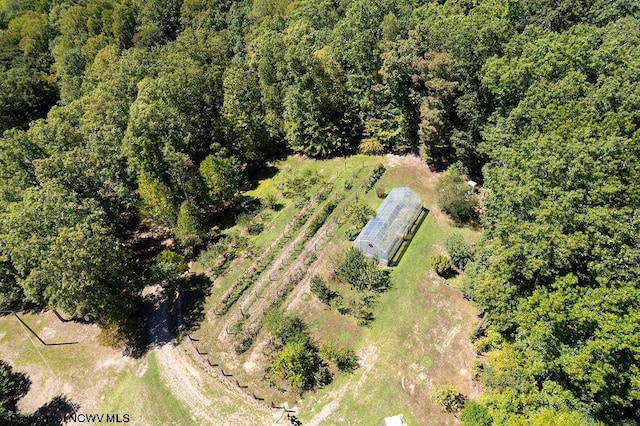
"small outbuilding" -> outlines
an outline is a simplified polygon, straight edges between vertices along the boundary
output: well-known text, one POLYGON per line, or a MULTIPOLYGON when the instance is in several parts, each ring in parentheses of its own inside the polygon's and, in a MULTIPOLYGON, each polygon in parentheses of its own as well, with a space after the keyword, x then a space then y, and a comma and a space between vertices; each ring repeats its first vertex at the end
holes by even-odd
POLYGON ((406 426, 407 424, 404 419, 404 417, 402 414, 398 414, 398 415, 384 418, 384 422, 385 426, 406 426))
POLYGON ((407 234, 421 213, 423 205, 422 199, 408 187, 393 188, 376 212, 376 216, 370 220, 357 237, 353 246, 368 258, 377 258, 380 264, 387 266, 398 250, 407 234))

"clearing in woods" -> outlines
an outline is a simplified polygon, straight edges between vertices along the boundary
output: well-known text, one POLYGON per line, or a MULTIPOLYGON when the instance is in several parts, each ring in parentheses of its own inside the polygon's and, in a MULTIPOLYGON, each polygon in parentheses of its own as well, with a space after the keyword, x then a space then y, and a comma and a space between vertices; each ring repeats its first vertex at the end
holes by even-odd
MULTIPOLYGON (((240 226, 225 230, 249 236, 253 249, 230 262, 223 271, 208 272, 214 286, 204 305, 204 318, 191 333, 198 347, 212 363, 219 364, 250 391, 277 405, 293 407, 304 424, 375 424, 387 416, 402 413, 411 424, 456 424, 458 419, 434 404, 430 396, 433 385, 453 383, 465 396, 474 397, 479 391, 470 369, 475 356, 468 336, 478 320, 476 310, 465 301, 458 290, 430 271, 429 256, 443 248, 448 235, 459 232, 471 243, 479 236, 476 231, 454 227, 436 206, 435 185, 439 175, 430 171, 419 158, 391 155, 383 157, 358 156, 324 161, 315 161, 295 156, 274 165, 278 173, 262 181, 248 194, 264 200, 277 194, 282 209, 270 213, 261 232, 253 236, 240 226), (396 186, 409 186, 421 195, 428 213, 398 265, 392 271, 392 288, 380 296, 373 310, 375 320, 367 327, 358 326, 355 318, 323 305, 309 290, 309 279, 316 273, 333 283, 332 276, 344 252, 351 244, 345 235, 351 224, 346 212, 357 200, 375 209, 382 202, 375 192, 387 192, 396 186), (353 374, 337 373, 332 383, 316 392, 305 393, 302 397, 269 383, 267 370, 273 348, 260 322, 267 309, 277 303, 300 316, 308 326, 312 338, 318 345, 330 341, 357 351, 361 365, 353 374), (316 232, 309 230, 327 200, 335 200, 337 206, 316 232), (362 187, 376 165, 381 163, 388 169, 369 191, 362 187), (284 197, 281 190, 297 178, 310 180, 304 189, 284 197), (306 200, 299 197, 306 192, 306 200)), ((208 271, 205 262, 196 262, 196 270, 208 271)), ((348 297, 349 289, 338 288, 348 297)))
POLYGON ((50 342, 79 342, 72 345, 43 346, 28 334, 13 316, 0 317, 0 344, 4 359, 32 380, 30 391, 20 402, 19 409, 32 413, 60 394, 84 412, 129 413, 133 424, 285 424, 284 410, 270 409, 271 404, 292 408, 304 424, 376 424, 387 416, 403 413, 409 424, 457 424, 459 419, 434 404, 429 396, 433 385, 451 383, 470 398, 480 392, 470 373, 474 354, 468 336, 477 321, 477 312, 462 298, 461 293, 429 270, 429 255, 441 250, 448 236, 458 231, 471 243, 479 236, 474 230, 455 228, 437 208, 434 188, 438 178, 419 158, 394 156, 377 157, 359 156, 320 161, 295 156, 273 164, 273 174, 259 181, 247 195, 261 199, 263 205, 272 205, 218 232, 232 237, 233 255, 224 259, 214 250, 205 250, 192 265, 192 271, 211 279, 204 292, 185 293, 184 316, 191 321, 189 337, 178 345, 166 332, 166 300, 158 296, 151 314, 153 348, 141 359, 133 359, 97 344, 98 327, 59 320, 51 313, 22 315, 27 323, 50 342), (352 225, 346 214, 348 207, 359 201, 375 209, 382 201, 375 192, 387 192, 395 186, 408 186, 421 195, 428 213, 398 265, 391 272, 393 287, 379 297, 373 309, 374 321, 367 327, 359 326, 355 318, 323 305, 309 290, 310 277, 318 273, 349 299, 354 293, 331 278, 345 251, 351 244, 345 235, 352 225), (315 343, 331 342, 357 351, 360 365, 356 372, 335 374, 333 382, 320 390, 299 395, 269 384, 267 371, 273 348, 261 325, 262 316, 274 302, 303 318, 315 343), (381 163, 387 168, 383 176, 369 191, 364 186, 373 169, 381 163), (206 373, 200 366, 208 361, 230 377, 206 373), (322 210, 330 201, 335 207, 329 215, 322 215, 322 210), (247 395, 265 400, 248 404, 247 395))

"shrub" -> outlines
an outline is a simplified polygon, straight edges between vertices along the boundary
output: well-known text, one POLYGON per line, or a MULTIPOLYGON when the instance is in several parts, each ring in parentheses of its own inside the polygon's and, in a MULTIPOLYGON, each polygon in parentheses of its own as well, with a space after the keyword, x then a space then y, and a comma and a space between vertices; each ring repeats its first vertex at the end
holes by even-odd
POLYGON ((250 235, 256 235, 261 233, 264 229, 264 223, 256 218, 256 220, 251 221, 247 226, 247 230, 250 235))
POLYGON ((386 193, 385 194, 385 189, 382 187, 378 186, 377 188, 376 186, 376 194, 377 198, 381 198, 385 197, 386 193))
POLYGON ((452 385, 440 386, 435 385, 431 394, 436 403, 444 407, 447 412, 456 412, 462 409, 466 398, 452 385))
POLYGON ((380 164, 374 168, 369 176, 363 185, 366 193, 372 188, 382 176, 387 169, 381 164, 380 164))
POLYGON ((466 244, 461 234, 454 234, 449 237, 446 242, 446 248, 449 255, 453 264, 459 269, 464 270, 467 264, 473 260, 473 255, 470 249, 466 244))
POLYGON ((267 195, 264 200, 264 206, 269 209, 276 211, 280 209, 281 205, 278 201, 278 196, 274 193, 272 192, 268 194, 267 195))
POLYGON ((361 141, 359 145, 358 150, 361 154, 370 155, 379 155, 384 153, 384 147, 380 141, 376 138, 366 138, 361 141))
POLYGON ((292 342, 308 342, 308 337, 306 334, 305 325, 299 317, 287 314, 281 307, 275 307, 268 310, 263 320, 263 328, 270 333, 284 344, 292 342))
POLYGON ((472 370, 476 376, 477 376, 484 371, 484 365, 482 362, 482 361, 476 359, 476 360, 473 361, 472 366, 472 370))
POLYGON ((275 357, 273 361, 272 368, 274 375, 286 380, 291 386, 299 390, 311 389, 315 384, 316 380, 315 375, 318 369, 318 363, 317 356, 309 346, 303 342, 292 342, 286 344, 280 352, 275 357))
POLYGON ((321 344, 320 351, 321 355, 331 362, 334 363, 339 370, 345 372, 351 372, 358 368, 359 364, 357 354, 353 350, 346 348, 339 348, 330 342, 321 344))
POLYGON ((375 260, 366 258, 358 251, 351 247, 346 254, 345 259, 338 269, 338 276, 359 291, 368 290, 379 292, 384 291, 390 287, 390 280, 389 271, 380 268, 375 260))
POLYGON ((449 272, 451 267, 449 259, 445 256, 441 254, 438 254, 431 256, 430 261, 432 267, 438 275, 443 276, 449 272))
POLYGON ((317 216, 313 218, 307 230, 306 234, 307 238, 313 236, 324 224, 329 216, 335 209, 337 207, 338 201, 333 199, 326 203, 320 212, 317 216))
POLYGON ((348 207, 347 212, 347 216, 352 223, 352 224, 358 231, 367 224, 367 222, 375 215, 375 211, 372 208, 360 201, 356 201, 348 207))
POLYGON ((461 419, 464 426, 489 426, 493 423, 493 419, 487 408, 482 405, 475 402, 475 401, 470 400, 465 402, 463 412, 462 410, 461 419))
POLYGON ((456 167, 451 167, 440 179, 436 186, 436 190, 438 197, 438 202, 443 211, 449 215, 456 223, 463 223, 475 219, 476 215, 476 209, 478 202, 477 198, 471 187, 466 182, 460 171, 456 167))

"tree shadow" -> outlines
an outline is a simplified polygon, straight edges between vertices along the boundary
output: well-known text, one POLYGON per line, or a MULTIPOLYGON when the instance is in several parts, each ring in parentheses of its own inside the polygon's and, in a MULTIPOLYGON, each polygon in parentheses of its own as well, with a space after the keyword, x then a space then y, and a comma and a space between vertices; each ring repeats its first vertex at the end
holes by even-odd
POLYGON ((28 393, 32 382, 26 374, 19 372, 14 372, 10 364, 0 360, 0 370, 3 374, 3 387, 0 391, 0 406, 2 406, 8 410, 15 411, 18 401, 28 393))
POLYGON ((429 209, 422 207, 421 211, 406 235, 401 244, 399 248, 389 263, 389 267, 394 267, 398 265, 404 256, 407 250, 418 231, 429 213, 429 209))
POLYGON ((183 313, 183 323, 187 331, 193 331, 197 329, 205 318, 206 313, 205 308, 205 303, 207 298, 211 292, 212 282, 207 276, 201 275, 194 275, 184 280, 182 288, 182 304, 181 308, 183 313))
POLYGON ((79 405, 75 404, 66 395, 58 395, 37 410, 33 415, 34 424, 40 425, 53 426, 66 424, 66 419, 78 409, 79 405))
POLYGON ((272 165, 265 165, 267 166, 262 166, 257 170, 250 175, 247 184, 247 189, 250 190, 257 188, 259 184, 262 180, 274 177, 279 171, 279 169, 272 165))

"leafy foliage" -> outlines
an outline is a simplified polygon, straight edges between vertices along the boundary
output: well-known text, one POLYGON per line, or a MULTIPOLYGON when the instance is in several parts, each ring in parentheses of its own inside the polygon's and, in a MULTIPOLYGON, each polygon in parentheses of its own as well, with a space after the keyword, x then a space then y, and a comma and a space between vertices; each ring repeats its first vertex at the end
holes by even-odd
POLYGON ((430 261, 431 267, 435 270, 438 275, 442 276, 446 276, 451 270, 451 266, 449 258, 444 255, 440 254, 436 254, 430 257, 430 261))
POLYGON ((389 288, 391 284, 389 271, 380 268, 375 260, 366 258, 360 251, 350 248, 347 252, 344 260, 338 270, 338 275, 354 288, 361 291, 368 290, 378 292, 382 292, 389 288))
POLYGON ((454 234, 448 238, 446 242, 446 249, 448 253, 452 263, 459 269, 464 270, 467 264, 473 260, 473 254, 471 250, 467 245, 464 240, 461 234, 454 234))
POLYGON ((340 348, 329 342, 327 343, 323 343, 320 347, 320 354, 329 361, 335 364, 340 371, 347 372, 353 372, 359 367, 358 356, 354 351, 347 348, 340 348))
POLYGON ((178 213, 175 234, 177 241, 181 246, 189 248, 202 242, 204 234, 204 227, 202 217, 198 207, 188 201, 184 201, 181 205, 178 213))
POLYGON ((477 198, 472 189, 466 182, 463 176, 457 168, 451 167, 438 182, 436 189, 438 197, 438 203, 444 212, 448 214, 456 223, 464 223, 473 220, 476 216, 477 198))
POLYGON ((493 419, 491 415, 486 408, 482 405, 472 400, 469 400, 464 403, 464 408, 461 414, 460 418, 462 421, 464 426, 489 426, 493 424, 493 419))
POLYGON ((447 412, 456 412, 461 410, 464 405, 465 397, 452 385, 441 386, 435 385, 432 391, 432 396, 437 404, 442 406, 447 412))
POLYGON ((311 279, 310 286, 311 291, 324 303, 327 305, 329 305, 335 300, 341 297, 338 293, 330 289, 322 278, 318 275, 314 275, 311 279))

